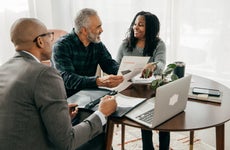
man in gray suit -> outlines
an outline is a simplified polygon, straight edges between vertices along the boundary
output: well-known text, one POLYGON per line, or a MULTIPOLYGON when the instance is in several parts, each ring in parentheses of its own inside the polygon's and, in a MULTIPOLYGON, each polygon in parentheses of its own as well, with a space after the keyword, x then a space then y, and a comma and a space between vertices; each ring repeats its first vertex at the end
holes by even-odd
POLYGON ((106 122, 106 117, 115 111, 117 105, 113 96, 106 96, 101 99, 98 110, 91 115, 78 125, 72 127, 71 122, 71 118, 75 117, 77 112, 73 107, 67 105, 65 87, 62 79, 55 69, 44 65, 39 62, 49 59, 51 55, 51 44, 53 33, 47 31, 47 29, 45 25, 37 19, 31 18, 20 18, 11 26, 11 38, 16 50, 16 55, 0 67, 0 150, 48 150, 59 149, 63 150, 84 149, 104 149, 100 147, 104 141, 98 141, 100 134, 103 130, 103 126, 106 122))

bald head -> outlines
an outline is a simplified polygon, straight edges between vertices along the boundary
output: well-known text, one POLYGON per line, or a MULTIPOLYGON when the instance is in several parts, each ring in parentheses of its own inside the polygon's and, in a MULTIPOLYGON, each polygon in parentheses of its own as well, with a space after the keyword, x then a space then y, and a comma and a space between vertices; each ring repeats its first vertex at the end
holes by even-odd
POLYGON ((30 49, 33 45, 34 44, 33 41, 37 36, 46 32, 47 32, 47 28, 46 27, 42 22, 37 19, 33 18, 21 18, 17 20, 16 20, 12 26, 10 32, 11 40, 15 46, 16 50, 26 50, 30 49))

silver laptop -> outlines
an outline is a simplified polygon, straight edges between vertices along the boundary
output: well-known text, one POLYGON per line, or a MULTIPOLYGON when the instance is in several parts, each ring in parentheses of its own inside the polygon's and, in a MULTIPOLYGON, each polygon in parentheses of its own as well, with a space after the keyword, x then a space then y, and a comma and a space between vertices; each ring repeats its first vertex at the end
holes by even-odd
POLYGON ((191 79, 191 75, 184 77, 157 88, 156 93, 156 97, 151 98, 139 105, 131 111, 126 114, 126 118, 127 117, 135 121, 148 127, 153 128, 173 117, 184 110, 186 107, 187 102, 188 98, 188 94, 190 86, 191 79))

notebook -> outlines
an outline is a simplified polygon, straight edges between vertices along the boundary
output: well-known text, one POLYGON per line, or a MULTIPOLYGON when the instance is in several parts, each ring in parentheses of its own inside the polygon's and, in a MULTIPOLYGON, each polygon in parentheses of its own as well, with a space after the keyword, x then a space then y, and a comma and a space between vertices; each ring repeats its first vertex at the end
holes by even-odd
POLYGON ((69 103, 73 103, 78 104, 78 108, 92 109, 93 107, 99 103, 101 97, 105 96, 106 95, 115 95, 116 93, 116 91, 112 91, 107 89, 99 88, 92 88, 90 89, 84 89, 78 92, 71 96, 72 97, 67 98, 67 102, 69 103))
POLYGON ((67 99, 68 104, 69 103, 73 103, 78 104, 78 108, 83 109, 94 111, 98 110, 98 104, 100 103, 100 99, 106 95, 114 95, 116 98, 117 106, 117 110, 111 115, 114 117, 121 117, 123 116, 132 109, 136 106, 143 102, 146 99, 144 98, 139 98, 126 96, 116 92, 118 91, 112 91, 107 89, 99 88, 93 88, 91 89, 85 89, 78 92, 73 95, 67 99))
POLYGON ((214 96, 210 96, 210 95, 203 93, 205 94, 194 94, 192 90, 193 90, 194 87, 191 87, 189 91, 189 95, 188 97, 194 100, 196 100, 206 102, 210 102, 219 103, 219 105, 222 101, 222 96, 223 94, 220 90, 219 93, 220 91, 220 96, 218 97, 214 96))
POLYGON ((190 86, 191 79, 191 75, 184 77, 157 88, 156 92, 156 96, 147 100, 141 104, 136 107, 125 115, 127 117, 139 123, 148 127, 153 128, 157 126, 178 114, 183 111, 186 107, 187 102, 188 98, 188 94, 190 86))

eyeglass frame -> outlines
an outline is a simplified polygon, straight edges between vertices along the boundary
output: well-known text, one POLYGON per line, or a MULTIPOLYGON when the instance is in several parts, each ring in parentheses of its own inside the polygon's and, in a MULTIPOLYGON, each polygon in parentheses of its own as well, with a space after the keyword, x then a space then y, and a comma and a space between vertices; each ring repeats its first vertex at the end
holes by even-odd
POLYGON ((43 37, 48 35, 52 35, 53 37, 52 41, 54 38, 54 32, 46 32, 48 33, 41 34, 36 37, 33 41, 34 42, 36 42, 39 37, 43 37))

